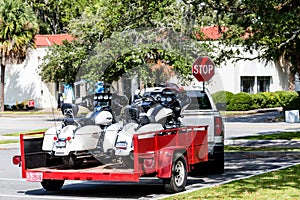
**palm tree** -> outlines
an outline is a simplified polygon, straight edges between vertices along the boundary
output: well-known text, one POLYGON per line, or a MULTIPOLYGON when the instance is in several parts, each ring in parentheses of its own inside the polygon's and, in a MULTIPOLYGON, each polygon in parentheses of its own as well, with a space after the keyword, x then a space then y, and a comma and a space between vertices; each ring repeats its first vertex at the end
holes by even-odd
POLYGON ((38 26, 36 18, 31 8, 25 3, 21 0, 0 0, 0 52, 1 72, 0 95, 0 111, 4 111, 4 88, 5 70, 7 65, 12 64, 18 64, 24 61, 26 57, 27 50, 34 47, 34 36, 38 31, 38 26))

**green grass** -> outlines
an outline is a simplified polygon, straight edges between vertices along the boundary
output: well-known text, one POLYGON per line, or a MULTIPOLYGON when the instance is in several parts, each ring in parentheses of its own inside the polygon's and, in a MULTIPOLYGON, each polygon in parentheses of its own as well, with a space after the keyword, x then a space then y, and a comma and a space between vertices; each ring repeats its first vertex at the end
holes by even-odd
POLYGON ((282 132, 278 133, 270 134, 258 135, 248 136, 233 138, 234 140, 239 139, 256 140, 300 140, 300 132, 282 132))
POLYGON ((3 134, 3 136, 18 136, 23 133, 33 133, 40 132, 44 132, 48 129, 44 128, 46 129, 39 129, 33 130, 22 132, 11 133, 7 134, 3 134))
POLYGON ((197 190, 193 192, 177 195, 170 197, 164 199, 167 200, 195 199, 208 200, 245 200, 243 199, 252 200, 295 200, 300 198, 300 165, 295 166, 284 169, 255 176, 245 179, 234 181, 230 183, 218 186, 214 186, 207 188, 197 190))
POLYGON ((294 147, 286 147, 288 148, 282 147, 249 147, 233 146, 224 146, 224 151, 227 152, 233 152, 250 151, 274 151, 291 152, 299 152, 300 150, 300 148, 294 147))
POLYGON ((0 140, 0 144, 6 144, 15 143, 19 143, 19 140, 0 140))

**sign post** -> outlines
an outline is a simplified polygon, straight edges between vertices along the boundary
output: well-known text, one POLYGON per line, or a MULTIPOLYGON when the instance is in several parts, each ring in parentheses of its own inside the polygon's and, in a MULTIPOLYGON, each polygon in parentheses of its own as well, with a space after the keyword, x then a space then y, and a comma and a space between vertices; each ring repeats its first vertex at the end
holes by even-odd
POLYGON ((200 82, 205 82, 210 80, 215 73, 215 65, 212 60, 208 57, 204 56, 206 57, 198 57, 195 61, 192 66, 192 72, 195 78, 200 82))

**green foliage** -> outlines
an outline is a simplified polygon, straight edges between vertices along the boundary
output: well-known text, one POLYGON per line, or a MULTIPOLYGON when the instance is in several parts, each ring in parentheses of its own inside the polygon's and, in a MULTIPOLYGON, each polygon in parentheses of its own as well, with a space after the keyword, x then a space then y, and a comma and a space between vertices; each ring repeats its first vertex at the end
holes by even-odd
POLYGON ((59 82, 68 83, 72 85, 76 80, 77 75, 79 70, 83 63, 86 57, 86 49, 83 47, 76 40, 71 42, 63 41, 63 45, 54 45, 49 48, 49 52, 43 59, 43 63, 39 67, 39 74, 45 82, 59 82))
POLYGON ((169 77, 177 73, 179 79, 189 78, 190 72, 190 67, 198 52, 204 51, 202 46, 189 39, 181 40, 181 35, 168 29, 162 28, 160 29, 153 29, 135 30, 117 33, 116 32, 108 39, 96 46, 92 56, 90 56, 86 66, 87 69, 83 68, 84 71, 88 72, 85 77, 87 80, 102 80, 108 82, 116 81, 121 77, 125 75, 132 78, 134 75, 138 75, 139 79, 145 83, 153 83, 155 80, 161 82, 165 81, 169 77))
POLYGON ((81 16, 83 11, 87 5, 95 3, 95 0, 58 0, 60 1, 54 0, 41 1, 33 0, 22 0, 28 3, 32 8, 38 19, 38 22, 40 26, 40 34, 54 34, 65 33, 68 31, 67 28, 71 20, 72 20, 81 16))
MULTIPOLYGON (((250 53, 254 50, 259 50, 260 52, 255 58, 264 59, 268 61, 277 61, 281 59, 292 64, 292 72, 298 72, 300 60, 300 14, 300 0, 294 0, 285 1, 277 0, 272 0, 268 1, 262 0, 240 1, 236 0, 223 0, 219 1, 205 0, 204 12, 198 12, 200 16, 215 12, 217 17, 214 18, 217 25, 227 27, 226 31, 224 31, 222 40, 220 41, 227 47, 239 45, 243 46, 245 51, 249 51, 250 53)), ((235 57, 237 60, 252 59, 254 58, 246 58, 237 51, 223 48, 220 55, 221 59, 225 59, 235 57)))
MULTIPOLYGON (((164 80, 175 73, 179 74, 179 79, 186 80, 190 78, 190 66, 196 57, 205 53, 206 46, 195 42, 184 34, 188 32, 186 27, 187 21, 182 19, 186 17, 182 10, 188 6, 180 2, 169 0, 157 1, 159 0, 138 0, 132 1, 98 0, 95 4, 91 4, 87 7, 81 17, 74 20, 69 24, 70 32, 76 37, 79 44, 73 48, 84 48, 86 52, 86 57, 77 57, 78 60, 83 61, 80 71, 74 79, 79 79, 83 78, 87 80, 94 81, 103 80, 107 82, 111 82, 117 80, 123 76, 131 79, 134 75, 138 75, 140 80, 146 83, 153 83, 153 79, 164 80), (165 69, 170 69, 165 73, 165 69)), ((41 74, 44 80, 57 82, 62 80, 66 70, 61 70, 62 67, 71 69, 72 65, 70 62, 76 62, 73 58, 68 59, 67 55, 60 55, 59 48, 53 48, 48 52, 54 56, 49 55, 41 68, 41 74), (65 61, 58 62, 63 59, 70 60, 67 67, 65 61)))
POLYGON ((300 107, 300 99, 297 93, 293 91, 278 91, 274 92, 263 92, 255 94, 243 93, 234 94, 230 99, 230 102, 227 108, 228 111, 243 111, 253 109, 268 108, 283 107, 284 110, 290 110, 299 109, 300 107))
POLYGON ((227 110, 226 109, 227 105, 228 106, 233 95, 233 93, 226 91, 219 91, 217 92, 213 94, 212 93, 212 97, 218 110, 221 111, 227 110))
POLYGON ((280 107, 281 105, 279 99, 280 101, 280 98, 278 94, 273 92, 260 92, 262 93, 253 94, 254 103, 253 104, 252 108, 269 108, 280 107))
MULTIPOLYGON (((275 93, 279 95, 279 104, 280 106, 285 108, 286 107, 293 101, 298 97, 298 93, 294 91, 276 91, 275 93)), ((299 106, 298 108, 300 108, 299 106)))
POLYGON ((300 98, 299 96, 295 96, 297 97, 294 97, 285 105, 284 110, 299 110, 300 108, 300 98))
POLYGON ((34 48, 34 35, 38 32, 38 27, 36 18, 33 12, 29 6, 20 0, 1 0, 0 3, 0 56, 2 65, 14 63, 20 63, 25 59, 28 48, 34 48))
POLYGON ((299 177, 300 173, 300 166, 298 163, 297 165, 283 169, 270 172, 250 177, 251 178, 241 179, 217 186, 208 187, 193 191, 194 192, 188 193, 180 194, 165 198, 165 200, 179 200, 202 199, 211 200, 222 199, 226 200, 247 199, 251 199, 268 200, 272 199, 281 200, 292 199, 296 199, 300 196, 300 192, 299 187, 300 181, 299 177))
POLYGON ((222 103, 226 103, 224 104, 228 105, 231 99, 234 94, 228 91, 219 91, 213 94, 212 95, 213 101, 214 99, 215 104, 222 103))
POLYGON ((246 111, 251 109, 252 108, 253 100, 253 96, 251 94, 243 92, 240 93, 236 94, 235 93, 232 97, 229 104, 226 109, 229 111, 246 111))

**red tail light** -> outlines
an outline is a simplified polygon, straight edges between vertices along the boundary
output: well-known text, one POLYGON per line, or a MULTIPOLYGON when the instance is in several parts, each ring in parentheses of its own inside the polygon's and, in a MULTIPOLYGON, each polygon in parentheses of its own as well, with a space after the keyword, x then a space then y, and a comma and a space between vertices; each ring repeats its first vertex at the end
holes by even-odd
POLYGON ((144 164, 143 164, 145 168, 153 168, 154 166, 154 160, 152 159, 144 159, 144 164))
POLYGON ((57 141, 58 139, 55 135, 53 138, 54 141, 57 141))
POLYGON ((12 160, 13 164, 16 165, 20 165, 21 163, 21 156, 14 156, 12 160))
POLYGON ((223 125, 222 118, 220 117, 215 117, 214 120, 215 124, 214 122, 215 126, 215 136, 221 136, 223 133, 223 125))
POLYGON ((68 141, 70 141, 72 139, 69 135, 66 139, 68 141))

